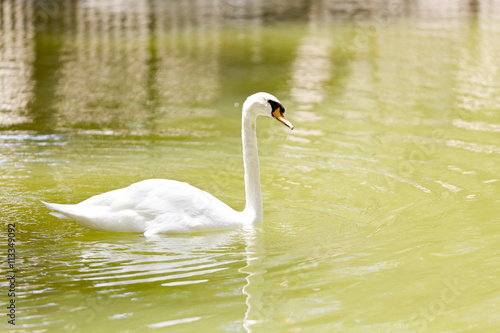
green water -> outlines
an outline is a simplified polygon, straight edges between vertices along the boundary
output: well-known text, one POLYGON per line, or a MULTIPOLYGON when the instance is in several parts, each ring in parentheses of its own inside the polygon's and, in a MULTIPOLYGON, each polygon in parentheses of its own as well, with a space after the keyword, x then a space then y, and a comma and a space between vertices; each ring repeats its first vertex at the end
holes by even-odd
POLYGON ((200 332, 204 331, 253 332, 492 332, 500 328, 500 234, 500 56, 500 21, 486 18, 397 18, 389 20, 348 21, 311 15, 307 20, 215 19, 200 14, 191 21, 183 16, 175 24, 158 16, 153 23, 146 15, 121 20, 88 7, 50 25, 2 30, 1 64, 0 197, 2 228, 2 331, 45 332, 200 332), (162 177, 184 181, 210 192, 236 209, 244 208, 243 170, 240 138, 241 106, 246 96, 258 91, 267 91, 281 99, 296 130, 289 131, 276 121, 258 120, 259 147, 265 221, 254 228, 165 236, 148 240, 135 234, 103 234, 51 217, 40 201, 75 203, 96 194, 145 179, 162 177), (16 327, 7 323, 7 225, 15 222, 16 278, 16 327))

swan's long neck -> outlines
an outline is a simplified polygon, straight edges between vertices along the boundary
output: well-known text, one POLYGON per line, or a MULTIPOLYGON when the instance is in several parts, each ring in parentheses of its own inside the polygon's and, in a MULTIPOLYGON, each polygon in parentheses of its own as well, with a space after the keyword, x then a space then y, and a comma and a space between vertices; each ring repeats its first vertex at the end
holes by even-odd
POLYGON ((248 110, 243 110, 242 125, 242 139, 243 147, 245 191, 246 195, 246 206, 244 212, 250 216, 252 223, 261 222, 263 219, 263 205, 260 180, 260 176, 258 154, 256 130, 256 122, 257 116, 251 112, 245 112, 248 110))

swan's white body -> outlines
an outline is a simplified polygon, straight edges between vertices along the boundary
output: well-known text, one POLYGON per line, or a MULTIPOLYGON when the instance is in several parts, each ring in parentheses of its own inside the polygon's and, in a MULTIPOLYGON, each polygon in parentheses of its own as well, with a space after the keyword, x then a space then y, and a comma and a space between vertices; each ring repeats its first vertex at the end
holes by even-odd
POLYGON ((159 179, 150 179, 135 183, 125 188, 115 190, 94 196, 77 204, 57 204, 42 202, 48 207, 59 213, 51 213, 60 218, 71 219, 83 226, 95 230, 109 232, 140 232, 147 236, 159 233, 180 233, 201 230, 230 228, 263 221, 263 208, 260 179, 256 131, 256 120, 258 115, 272 116, 293 129, 292 125, 283 117, 284 109, 276 97, 266 93, 258 93, 248 97, 243 106, 242 121, 242 132, 245 180, 246 206, 242 212, 236 211, 210 194, 186 183, 171 180, 159 179))

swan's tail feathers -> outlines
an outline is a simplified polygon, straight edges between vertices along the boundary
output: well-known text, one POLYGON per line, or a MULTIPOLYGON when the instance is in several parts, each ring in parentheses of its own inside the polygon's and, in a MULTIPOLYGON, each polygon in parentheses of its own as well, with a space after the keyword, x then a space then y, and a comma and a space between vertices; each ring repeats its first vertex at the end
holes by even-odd
POLYGON ((58 218, 62 219, 71 220, 69 217, 64 214, 63 213, 61 209, 63 207, 67 205, 65 205, 49 203, 42 201, 41 201, 44 205, 50 209, 59 211, 61 212, 50 212, 50 215, 52 215, 58 218))
POLYGON ((56 217, 60 219, 71 220, 70 218, 61 213, 54 212, 50 212, 49 214, 56 217))
POLYGON ((131 210, 116 212, 111 211, 109 206, 89 206, 78 204, 57 204, 44 202, 42 201, 43 204, 56 212, 49 213, 59 218, 72 220, 84 227, 94 230, 106 232, 145 232, 145 222, 143 217, 131 210))

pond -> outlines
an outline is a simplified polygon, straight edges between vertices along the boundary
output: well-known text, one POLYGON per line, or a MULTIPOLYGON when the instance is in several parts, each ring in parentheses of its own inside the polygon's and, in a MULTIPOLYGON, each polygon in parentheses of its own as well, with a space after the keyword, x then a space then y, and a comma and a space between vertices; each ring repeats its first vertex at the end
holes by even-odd
POLYGON ((408 332, 493 331, 500 326, 500 259, 500 43, 500 3, 473 0, 465 10, 457 0, 434 6, 425 0, 415 9, 405 1, 388 1, 388 7, 375 9, 372 1, 292 1, 288 6, 282 1, 217 1, 207 2, 139 1, 132 4, 118 1, 1 2, 1 11, 0 60, 0 198, 2 226, 2 303, 15 302, 15 326, 8 322, 10 309, 2 305, 2 331, 47 332, 196 332, 207 331, 252 332, 408 332), (241 141, 241 106, 247 96, 261 90, 280 98, 295 129, 291 131, 274 120, 260 119, 257 127, 265 221, 251 227, 146 238, 138 234, 100 233, 53 217, 40 201, 71 203, 145 179, 164 178, 185 181, 212 194, 239 211, 245 206, 241 141), (15 248, 15 260, 8 260, 9 243, 15 248))

